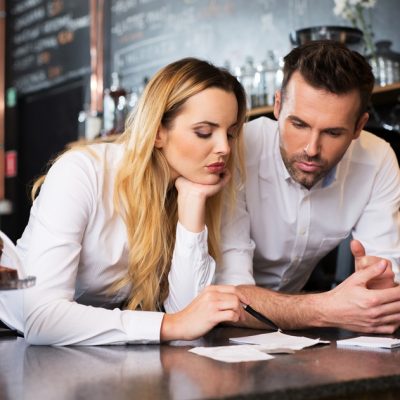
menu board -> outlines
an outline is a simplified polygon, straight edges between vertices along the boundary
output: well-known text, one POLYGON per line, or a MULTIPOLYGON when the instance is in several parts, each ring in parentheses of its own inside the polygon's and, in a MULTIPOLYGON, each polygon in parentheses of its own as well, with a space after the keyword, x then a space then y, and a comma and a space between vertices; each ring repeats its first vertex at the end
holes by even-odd
POLYGON ((7 81, 17 89, 18 93, 26 93, 35 91, 58 84, 70 79, 82 76, 90 72, 90 48, 89 29, 90 21, 88 0, 77 1, 59 0, 14 0, 8 4, 7 15, 8 28, 7 59, 9 64, 7 81))
POLYGON ((275 0, 255 0, 251 1, 233 0, 112 0, 111 5, 110 19, 111 31, 110 47, 111 69, 119 73, 126 88, 140 84, 146 76, 150 76, 161 67, 179 58, 191 56, 209 60, 218 65, 223 65, 227 60, 238 64, 243 61, 246 55, 257 53, 260 59, 264 58, 268 49, 283 44, 289 46, 288 37, 282 37, 268 46, 263 35, 268 35, 271 28, 280 30, 279 25, 267 25, 279 2, 275 0))

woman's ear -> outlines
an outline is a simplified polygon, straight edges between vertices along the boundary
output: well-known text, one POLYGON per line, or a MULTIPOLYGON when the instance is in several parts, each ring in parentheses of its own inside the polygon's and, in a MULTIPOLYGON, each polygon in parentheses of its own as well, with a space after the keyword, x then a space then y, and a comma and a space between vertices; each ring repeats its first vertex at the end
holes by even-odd
POLYGON ((157 132, 157 133, 155 141, 154 146, 159 149, 163 148, 165 146, 167 139, 167 131, 164 127, 160 126, 157 132))

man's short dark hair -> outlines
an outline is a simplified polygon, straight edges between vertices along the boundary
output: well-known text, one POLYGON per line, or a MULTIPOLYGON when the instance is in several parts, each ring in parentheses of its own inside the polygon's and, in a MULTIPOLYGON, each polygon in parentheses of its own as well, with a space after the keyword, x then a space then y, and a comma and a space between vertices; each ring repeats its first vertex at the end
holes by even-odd
POLYGON ((368 108, 374 84, 374 78, 371 67, 366 59, 358 53, 349 49, 342 43, 331 40, 324 40, 320 41, 312 41, 295 48, 288 54, 284 58, 283 80, 281 90, 284 98, 286 87, 293 73, 298 70, 307 83, 316 88, 323 89, 336 94, 344 94, 356 89, 359 91, 361 103, 358 117, 360 117, 368 108))

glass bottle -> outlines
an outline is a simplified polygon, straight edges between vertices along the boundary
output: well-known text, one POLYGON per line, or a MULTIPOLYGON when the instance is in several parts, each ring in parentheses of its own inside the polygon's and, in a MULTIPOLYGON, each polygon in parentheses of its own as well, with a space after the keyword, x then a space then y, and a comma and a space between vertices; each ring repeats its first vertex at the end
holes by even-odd
POLYGON ((281 80, 281 76, 277 77, 277 73, 279 69, 279 65, 274 52, 272 50, 268 50, 265 62, 266 98, 266 102, 265 104, 270 106, 274 104, 275 90, 280 86, 281 80), (279 86, 277 85, 279 80, 279 86))
POLYGON ((261 62, 263 63, 257 64, 256 69, 254 81, 254 89, 255 94, 252 99, 252 104, 253 108, 256 107, 261 107, 267 105, 267 92, 266 69, 265 62, 261 62))
POLYGON ((278 60, 277 68, 275 74, 275 90, 277 90, 281 87, 283 79, 283 72, 284 62, 283 57, 279 57, 278 60))
POLYGON ((393 83, 399 81, 400 53, 394 52, 391 48, 392 42, 388 40, 384 40, 376 42, 376 66, 372 64, 374 74, 378 84, 382 86, 388 85, 393 83))
POLYGON ((114 100, 111 96, 109 87, 104 91, 103 104, 103 134, 107 135, 107 133, 112 132, 114 128, 115 112, 115 105, 114 100))
POLYGON ((120 78, 118 72, 113 72, 111 75, 111 83, 110 88, 104 91, 103 104, 104 115, 103 116, 103 134, 106 135, 121 133, 124 131, 126 115, 127 113, 127 92, 120 84, 120 78))
POLYGON ((121 133, 124 131, 126 115, 127 109, 126 111, 127 100, 126 98, 127 92, 120 84, 120 75, 116 72, 112 72, 111 77, 110 95, 114 102, 115 106, 115 110, 114 115, 115 115, 114 124, 114 133, 121 133))
POLYGON ((241 82, 246 92, 247 102, 248 108, 254 108, 257 104, 257 85, 255 84, 256 74, 256 69, 254 65, 254 59, 249 55, 246 59, 241 72, 241 82))

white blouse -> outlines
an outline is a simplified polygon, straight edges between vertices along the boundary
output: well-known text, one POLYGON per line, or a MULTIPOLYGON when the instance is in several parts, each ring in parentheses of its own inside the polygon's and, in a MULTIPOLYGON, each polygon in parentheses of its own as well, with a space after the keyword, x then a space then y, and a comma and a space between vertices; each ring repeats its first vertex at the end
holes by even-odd
MULTIPOLYGON (((18 292, 18 296, 23 298, 23 314, 20 306, 15 306, 14 319, 9 324, 24 332, 27 341, 34 344, 67 345, 71 344, 90 345, 128 343, 150 343, 159 341, 163 312, 152 312, 123 310, 119 307, 128 297, 130 286, 116 292, 110 292, 111 284, 127 274, 128 250, 127 232, 123 221, 114 209, 113 194, 115 175, 123 153, 122 145, 113 143, 90 145, 90 151, 75 150, 64 154, 51 168, 32 207, 29 222, 17 246, 26 274, 37 276, 36 287, 18 292)), ((178 223, 175 246, 169 279, 170 293, 164 305, 167 312, 175 312, 186 306, 203 288, 211 283, 215 268, 214 260, 208 255, 207 232, 191 233, 178 223)), ((20 299, 13 301, 15 305, 22 303, 20 299)))

